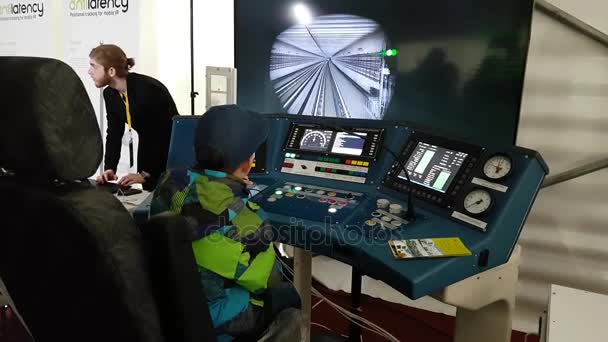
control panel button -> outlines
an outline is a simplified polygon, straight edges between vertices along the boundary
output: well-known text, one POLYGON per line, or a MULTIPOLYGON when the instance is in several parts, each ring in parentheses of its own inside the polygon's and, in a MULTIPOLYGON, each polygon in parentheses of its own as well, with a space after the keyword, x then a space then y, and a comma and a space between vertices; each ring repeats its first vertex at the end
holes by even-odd
POLYGON ((390 205, 390 201, 386 199, 378 199, 377 202, 377 207, 380 209, 386 209, 390 205))

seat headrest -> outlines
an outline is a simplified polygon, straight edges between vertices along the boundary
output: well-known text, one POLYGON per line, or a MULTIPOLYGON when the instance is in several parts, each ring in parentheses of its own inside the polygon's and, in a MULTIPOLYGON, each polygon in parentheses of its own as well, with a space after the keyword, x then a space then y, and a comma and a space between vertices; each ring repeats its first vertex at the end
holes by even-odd
POLYGON ((58 60, 46 58, 22 57, 0 57, 0 93, 3 99, 0 109, 0 167, 10 170, 18 176, 50 180, 72 180, 86 178, 93 174, 101 162, 102 152, 102 140, 94 110, 81 80, 70 66, 58 60))

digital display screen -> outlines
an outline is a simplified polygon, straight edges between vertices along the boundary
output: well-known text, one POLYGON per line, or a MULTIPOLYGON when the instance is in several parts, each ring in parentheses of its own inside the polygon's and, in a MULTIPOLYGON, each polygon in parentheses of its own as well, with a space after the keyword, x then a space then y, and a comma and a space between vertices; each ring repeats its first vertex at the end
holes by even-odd
POLYGON ((327 151, 333 135, 333 131, 323 130, 306 129, 300 142, 300 150, 325 152, 327 151))
MULTIPOLYGON (((448 149, 423 142, 419 142, 404 165, 410 178, 411 182, 438 191, 445 194, 462 166, 468 154, 463 152, 448 149)), ((404 172, 402 171, 398 178, 406 179, 404 172)))
POLYGON ((534 5, 534 0, 524 0, 416 1, 390 0, 361 1, 345 0, 234 0, 235 67, 239 75, 237 103, 246 108, 264 113, 287 113, 295 115, 355 119, 408 121, 483 143, 513 144, 516 138, 534 5))
POLYGON ((363 150, 367 133, 357 133, 356 135, 344 132, 338 132, 334 141, 331 151, 332 153, 359 156, 363 153, 363 150))
POLYGON ((341 155, 356 156, 364 158, 375 158, 379 148, 380 148, 383 129, 371 128, 348 128, 348 132, 340 129, 329 129, 320 127, 316 124, 300 124, 294 123, 286 140, 285 145, 285 150, 292 151, 303 151, 317 153, 327 155, 331 154, 336 155, 341 155))

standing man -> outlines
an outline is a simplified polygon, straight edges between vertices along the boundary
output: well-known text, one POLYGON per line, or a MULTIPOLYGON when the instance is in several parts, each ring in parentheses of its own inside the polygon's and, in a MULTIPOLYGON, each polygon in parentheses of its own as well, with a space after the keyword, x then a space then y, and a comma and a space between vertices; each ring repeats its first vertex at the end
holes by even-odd
POLYGON ((93 49, 89 55, 90 61, 89 74, 98 88, 104 88, 103 94, 106 106, 107 118, 107 126, 106 145, 103 174, 97 177, 98 183, 104 183, 111 180, 117 180, 116 172, 121 152, 121 146, 126 124, 130 150, 130 167, 134 165, 134 158, 132 130, 136 130, 139 136, 139 142, 137 164, 137 173, 131 173, 121 178, 118 183, 125 186, 140 183, 146 191, 154 189, 161 173, 165 170, 172 126, 172 117, 178 115, 176 106, 168 90, 160 81, 148 76, 129 72, 136 62, 131 58, 127 58, 123 50, 119 46, 108 44, 102 44, 93 49))

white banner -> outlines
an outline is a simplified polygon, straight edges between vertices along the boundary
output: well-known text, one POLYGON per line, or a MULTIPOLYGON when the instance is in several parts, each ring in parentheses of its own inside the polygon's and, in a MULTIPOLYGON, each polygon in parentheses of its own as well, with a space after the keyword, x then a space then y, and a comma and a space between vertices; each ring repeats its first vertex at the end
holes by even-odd
POLYGON ((65 34, 64 47, 66 62, 74 68, 83 81, 98 115, 100 106, 100 91, 94 85, 88 74, 89 64, 89 54, 92 48, 100 44, 101 42, 115 44, 121 47, 129 57, 137 58, 139 46, 139 36, 140 20, 139 1, 135 0, 66 0, 64 6, 64 30, 65 34))
POLYGON ((53 38, 52 5, 50 0, 0 0, 0 56, 22 56, 53 57, 54 53, 53 44, 53 38))
MULTIPOLYGON (((137 64, 139 53, 140 27, 140 1, 136 0, 65 0, 63 11, 65 39, 65 59, 74 69, 81 78, 90 97, 97 114, 105 144, 105 106, 102 101, 101 89, 96 88, 88 74, 89 64, 89 54, 91 49, 102 43, 119 45, 129 57, 135 58, 137 64)), ((129 155, 128 148, 124 143, 119 166, 119 172, 123 174, 128 172, 129 155)))

